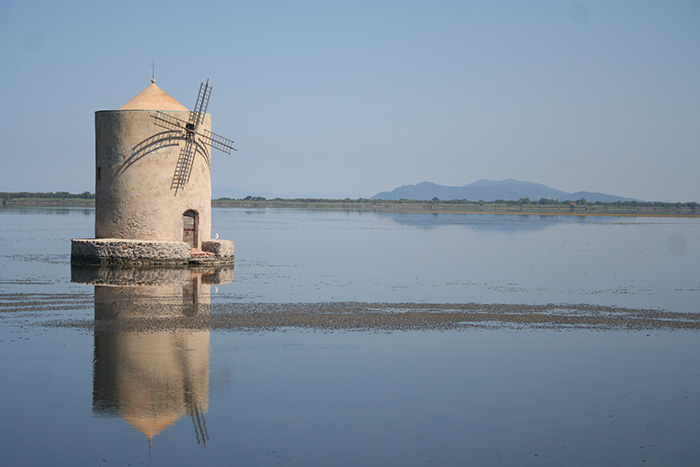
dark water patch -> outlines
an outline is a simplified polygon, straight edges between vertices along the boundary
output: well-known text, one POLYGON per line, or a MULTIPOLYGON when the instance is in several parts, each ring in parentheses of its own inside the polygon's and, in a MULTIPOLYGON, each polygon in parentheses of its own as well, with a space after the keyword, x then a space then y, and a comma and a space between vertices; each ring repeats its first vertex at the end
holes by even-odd
POLYGON ((94 301, 92 293, 0 293, 0 313, 34 312, 38 313, 50 311, 69 310, 84 310, 93 308, 94 301))
POLYGON ((30 262, 35 263, 58 264, 70 264, 70 254, 16 254, 14 255, 5 255, 4 257, 14 260, 19 261, 30 262))
POLYGON ((41 280, 26 278, 24 279, 4 280, 0 280, 0 285, 50 285, 55 283, 55 280, 41 280))

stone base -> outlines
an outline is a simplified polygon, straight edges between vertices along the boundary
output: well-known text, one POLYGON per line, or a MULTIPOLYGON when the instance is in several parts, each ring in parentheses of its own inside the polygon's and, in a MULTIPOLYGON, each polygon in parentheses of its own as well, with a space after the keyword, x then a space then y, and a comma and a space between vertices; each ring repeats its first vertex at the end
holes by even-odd
POLYGON ((170 241, 115 239, 71 239, 71 265, 121 265, 146 266, 151 265, 164 266, 215 265, 230 265, 234 263, 234 242, 225 240, 210 240, 202 242, 202 250, 192 250, 186 242, 170 241))

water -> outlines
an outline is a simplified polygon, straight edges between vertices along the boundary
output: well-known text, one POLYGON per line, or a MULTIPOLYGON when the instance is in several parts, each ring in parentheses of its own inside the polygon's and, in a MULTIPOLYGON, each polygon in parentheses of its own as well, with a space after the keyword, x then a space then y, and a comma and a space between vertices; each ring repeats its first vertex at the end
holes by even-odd
POLYGON ((237 240, 237 281, 231 288, 244 299, 271 301, 323 301, 330 300, 410 302, 586 303, 623 306, 671 308, 678 311, 696 311, 700 296, 699 219, 488 215, 381 213, 352 213, 270 210, 245 210, 230 214, 223 209, 214 211, 215 229, 224 237, 237 240))
POLYGON ((214 209, 213 231, 236 242, 236 272, 70 270, 70 238, 91 236, 94 218, 92 209, 0 209, 0 371, 2 375, 0 465, 610 465, 693 465, 700 456, 700 348, 697 334, 700 297, 700 219, 327 212, 295 210, 214 209))

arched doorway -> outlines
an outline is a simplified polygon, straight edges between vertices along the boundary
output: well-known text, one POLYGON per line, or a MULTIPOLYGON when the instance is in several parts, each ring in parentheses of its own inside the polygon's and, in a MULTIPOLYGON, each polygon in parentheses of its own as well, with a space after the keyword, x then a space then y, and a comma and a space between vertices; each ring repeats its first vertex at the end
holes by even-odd
POLYGON ((187 210, 183 215, 183 241, 189 244, 191 248, 198 248, 198 215, 196 211, 192 210, 187 210))

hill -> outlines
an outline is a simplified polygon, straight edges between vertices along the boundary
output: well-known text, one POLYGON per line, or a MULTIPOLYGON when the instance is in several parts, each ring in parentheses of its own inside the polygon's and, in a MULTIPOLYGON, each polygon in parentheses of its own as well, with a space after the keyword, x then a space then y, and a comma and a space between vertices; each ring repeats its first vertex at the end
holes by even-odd
POLYGON ((569 193, 540 184, 536 183, 520 181, 513 179, 508 179, 499 181, 487 180, 479 180, 470 184, 457 187, 440 185, 429 182, 424 182, 413 185, 401 186, 389 192, 381 192, 370 199, 396 200, 400 199, 419 200, 429 200, 436 198, 443 200, 459 200, 464 199, 474 201, 517 200, 527 198, 534 201, 544 198, 562 201, 567 200, 575 201, 584 198, 590 202, 640 201, 635 199, 601 193, 582 191, 574 193, 569 193))

